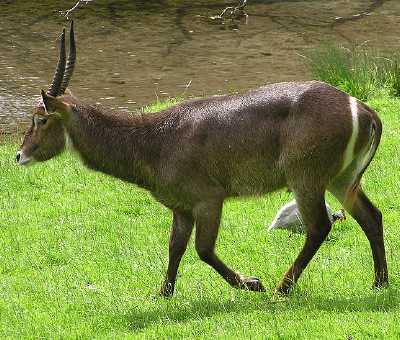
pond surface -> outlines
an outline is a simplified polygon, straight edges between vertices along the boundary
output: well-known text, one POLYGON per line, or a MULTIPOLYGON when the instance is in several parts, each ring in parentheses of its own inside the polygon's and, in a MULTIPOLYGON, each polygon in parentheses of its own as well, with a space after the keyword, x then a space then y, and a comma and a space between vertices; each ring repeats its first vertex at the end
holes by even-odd
MULTIPOLYGON (((242 91, 272 82, 309 79, 303 56, 307 51, 327 42, 337 42, 341 44, 364 44, 389 51, 398 49, 400 44, 400 1, 344 0, 319 1, 273 0, 249 0, 246 9, 248 16, 247 25, 242 19, 233 26, 228 23, 224 25, 208 18, 219 14, 227 6, 236 4, 231 1, 160 1, 96 0, 83 6, 71 15, 75 20, 77 43, 77 65, 69 88, 80 98, 89 102, 99 102, 105 105, 123 110, 135 110, 158 99, 177 96, 201 96, 242 91)), ((46 88, 51 80, 58 56, 58 38, 63 26, 68 26, 66 19, 59 13, 72 7, 75 1, 12 1, 0 1, 0 133, 10 133, 24 130, 34 103, 37 99, 41 88, 46 88)))

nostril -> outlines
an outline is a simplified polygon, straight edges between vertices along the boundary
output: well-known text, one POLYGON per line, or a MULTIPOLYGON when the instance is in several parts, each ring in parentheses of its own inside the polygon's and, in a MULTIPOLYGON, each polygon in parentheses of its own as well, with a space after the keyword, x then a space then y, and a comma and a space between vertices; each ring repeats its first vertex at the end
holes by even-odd
POLYGON ((21 152, 19 152, 21 151, 17 152, 16 158, 16 162, 19 162, 21 156, 21 152))

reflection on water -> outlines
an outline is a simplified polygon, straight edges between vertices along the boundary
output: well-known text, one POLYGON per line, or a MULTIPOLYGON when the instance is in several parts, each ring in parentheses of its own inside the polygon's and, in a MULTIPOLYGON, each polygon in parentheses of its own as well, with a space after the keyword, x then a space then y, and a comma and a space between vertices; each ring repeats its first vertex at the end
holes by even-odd
MULTIPOLYGON (((85 5, 75 13, 78 54, 78 63, 70 85, 73 92, 89 102, 97 102, 124 110, 134 110, 155 100, 178 95, 199 96, 245 90, 267 83, 280 81, 308 79, 302 55, 307 49, 311 49, 326 41, 361 44, 367 41, 369 45, 391 51, 399 47, 400 25, 400 0, 353 0, 306 1, 292 0, 248 0, 247 11, 249 17, 247 25, 239 24, 239 29, 234 29, 212 22, 209 17, 220 13, 223 8, 236 3, 229 1, 168 1, 95 0, 92 4, 85 5)), ((0 2, 0 131, 14 132, 24 122, 29 121, 29 113, 41 87, 46 88, 51 79, 57 58, 57 39, 62 27, 67 25, 66 20, 58 12, 72 7, 75 1, 8 1, 0 2)))

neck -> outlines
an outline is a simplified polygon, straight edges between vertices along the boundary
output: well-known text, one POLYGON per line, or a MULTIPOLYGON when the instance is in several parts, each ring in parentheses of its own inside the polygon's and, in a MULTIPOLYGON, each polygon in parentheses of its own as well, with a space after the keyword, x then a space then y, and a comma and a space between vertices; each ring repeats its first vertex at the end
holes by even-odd
POLYGON ((148 118, 126 114, 117 114, 94 106, 82 105, 76 105, 65 123, 66 131, 72 143, 73 148, 79 153, 84 163, 90 168, 130 182, 134 182, 140 186, 150 189, 154 184, 153 178, 159 155, 161 143, 161 134, 156 135, 153 131, 157 131, 153 127, 158 116, 152 116, 148 118))

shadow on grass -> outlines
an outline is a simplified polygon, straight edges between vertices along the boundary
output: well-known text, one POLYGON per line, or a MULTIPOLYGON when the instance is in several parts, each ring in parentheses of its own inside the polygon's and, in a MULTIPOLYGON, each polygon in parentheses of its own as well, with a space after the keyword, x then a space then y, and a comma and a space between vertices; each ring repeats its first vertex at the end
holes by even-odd
POLYGON ((139 331, 149 327, 167 323, 179 323, 205 319, 216 315, 225 314, 240 314, 248 312, 261 312, 287 314, 288 312, 301 311, 305 314, 309 311, 318 311, 336 313, 361 312, 387 312, 400 306, 400 300, 398 286, 379 290, 371 290, 366 296, 360 297, 355 296, 347 297, 336 296, 328 298, 316 295, 311 296, 303 295, 298 292, 286 299, 277 299, 266 294, 262 294, 255 296, 249 296, 250 292, 242 294, 233 301, 227 300, 223 301, 216 299, 209 298, 197 299, 189 299, 184 303, 168 300, 164 300, 159 296, 160 303, 152 309, 147 311, 132 310, 123 316, 123 324, 131 331, 139 331))

